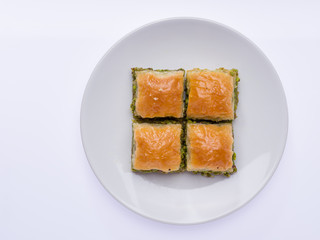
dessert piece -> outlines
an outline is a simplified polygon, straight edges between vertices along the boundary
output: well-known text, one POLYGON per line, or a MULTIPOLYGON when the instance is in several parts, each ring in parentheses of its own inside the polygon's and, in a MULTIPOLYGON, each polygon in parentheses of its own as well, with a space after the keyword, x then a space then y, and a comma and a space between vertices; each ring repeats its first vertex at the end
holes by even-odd
POLYGON ((182 118, 184 111, 184 76, 185 72, 183 69, 175 70, 159 70, 136 68, 132 68, 133 84, 133 98, 131 106, 134 118, 182 118))
POLYGON ((197 173, 201 173, 207 176, 223 174, 227 176, 236 171, 236 168, 234 164, 235 156, 233 149, 233 132, 231 123, 216 124, 200 123, 187 123, 187 130, 186 140, 187 152, 187 160, 186 158, 187 171, 191 171, 197 173))
POLYGON ((182 171, 184 167, 184 155, 183 138, 184 136, 182 128, 182 124, 172 123, 163 124, 153 123, 139 123, 135 122, 133 125, 132 154, 132 171, 150 172, 159 171, 165 173, 180 171, 182 171))
POLYGON ((239 79, 237 69, 227 70, 223 68, 216 69, 218 70, 196 69, 187 71, 187 112, 187 119, 199 119, 215 121, 234 120, 236 116, 236 111, 238 100, 238 85, 239 79))

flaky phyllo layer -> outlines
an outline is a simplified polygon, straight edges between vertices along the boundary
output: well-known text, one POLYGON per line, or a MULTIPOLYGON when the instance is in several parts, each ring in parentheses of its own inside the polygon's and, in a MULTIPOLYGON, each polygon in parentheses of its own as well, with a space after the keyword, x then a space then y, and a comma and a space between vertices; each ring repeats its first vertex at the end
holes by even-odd
POLYGON ((238 100, 238 92, 237 88, 239 80, 237 69, 228 70, 221 68, 213 71, 205 69, 195 69, 187 71, 187 119, 211 120, 213 121, 234 120, 236 116, 235 113, 238 100))
POLYGON ((133 99, 131 107, 135 117, 144 118, 182 118, 184 111, 184 75, 185 71, 183 69, 175 70, 156 70, 135 68, 132 70, 133 78, 133 99))
POLYGON ((158 124, 141 123, 133 122, 133 137, 132 160, 132 169, 136 171, 158 171, 166 173, 180 171, 184 169, 184 161, 185 157, 183 144, 184 140, 184 134, 181 123, 158 124))

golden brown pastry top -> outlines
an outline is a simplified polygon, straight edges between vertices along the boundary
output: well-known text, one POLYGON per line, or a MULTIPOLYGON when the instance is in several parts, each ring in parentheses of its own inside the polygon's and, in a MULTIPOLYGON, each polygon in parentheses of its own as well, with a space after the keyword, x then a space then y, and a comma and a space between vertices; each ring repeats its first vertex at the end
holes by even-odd
POLYGON ((181 118, 183 115, 183 107, 184 71, 175 71, 161 72, 146 70, 136 72, 136 79, 138 87, 137 89, 136 110, 135 110, 137 114, 144 118, 165 117, 172 117, 181 118))
POLYGON ((187 116, 192 118, 213 119, 226 120, 230 120, 234 119, 234 115, 233 92, 234 90, 233 77, 228 73, 216 71, 204 70, 199 70, 195 69, 187 72, 187 82, 189 90, 189 96, 187 112, 187 116))
POLYGON ((137 170, 150 170, 155 169, 167 172, 179 170, 181 161, 181 155, 180 151, 181 147, 180 138, 182 129, 181 124, 169 124, 165 125, 155 124, 134 124, 133 128, 134 132, 135 150, 133 158, 133 168, 137 170))
POLYGON ((187 170, 192 171, 201 170, 222 171, 226 171, 231 169, 233 165, 232 157, 233 153, 232 147, 233 143, 232 130, 232 124, 223 124, 219 125, 215 124, 187 124, 187 139, 188 151, 187 166, 187 170))

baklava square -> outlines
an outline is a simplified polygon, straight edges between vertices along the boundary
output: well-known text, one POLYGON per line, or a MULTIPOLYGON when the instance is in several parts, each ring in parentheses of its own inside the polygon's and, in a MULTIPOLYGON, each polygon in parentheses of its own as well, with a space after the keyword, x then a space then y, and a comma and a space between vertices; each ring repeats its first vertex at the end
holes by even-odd
POLYGON ((231 123, 216 124, 200 123, 187 123, 187 135, 186 139, 187 151, 187 158, 186 163, 187 167, 187 171, 191 171, 197 173, 202 173, 206 176, 223 174, 228 176, 237 170, 234 164, 235 155, 233 151, 233 131, 231 123))
POLYGON ((221 68, 215 70, 199 69, 187 70, 187 119, 201 119, 215 121, 234 120, 236 116, 235 112, 237 107, 238 99, 238 84, 239 80, 238 73, 236 69, 229 70, 221 68))
POLYGON ((174 172, 183 170, 184 164, 182 141, 183 133, 182 124, 170 123, 166 124, 144 123, 133 123, 132 155, 132 171, 149 172, 159 171, 165 173, 174 172))
POLYGON ((133 98, 131 108, 132 108, 133 116, 137 118, 182 118, 184 113, 184 76, 185 72, 183 69, 173 70, 159 70, 136 68, 132 68, 133 84, 133 98))

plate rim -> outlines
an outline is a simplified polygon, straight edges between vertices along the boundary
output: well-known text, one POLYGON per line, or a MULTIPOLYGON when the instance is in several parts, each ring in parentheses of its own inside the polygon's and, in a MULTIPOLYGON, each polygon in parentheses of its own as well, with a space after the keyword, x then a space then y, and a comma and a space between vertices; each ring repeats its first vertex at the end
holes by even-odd
POLYGON ((141 216, 151 220, 167 224, 180 225, 193 225, 211 222, 215 220, 219 219, 239 210, 253 200, 266 186, 273 176, 279 165, 284 153, 286 147, 288 134, 289 125, 289 121, 288 106, 286 94, 281 80, 274 66, 270 60, 262 50, 251 40, 243 34, 229 26, 211 19, 196 17, 172 17, 168 18, 164 18, 149 22, 131 31, 124 35, 111 46, 96 64, 91 73, 83 93, 82 98, 80 109, 80 126, 81 140, 85 155, 91 169, 98 180, 105 190, 116 200, 128 209, 141 216), (146 214, 139 212, 139 209, 133 206, 130 206, 111 192, 104 184, 94 169, 89 158, 84 142, 84 138, 83 133, 84 129, 83 122, 83 108, 86 97, 88 87, 92 84, 94 75, 97 69, 101 63, 111 51, 115 48, 124 40, 128 37, 137 32, 147 27, 161 23, 166 22, 174 21, 176 20, 191 20, 213 24, 217 25, 230 31, 238 35, 248 41, 263 57, 272 67, 274 73, 280 83, 280 87, 282 91, 284 99, 284 105, 285 109, 284 113, 286 125, 285 126, 285 136, 284 141, 282 144, 282 151, 278 159, 271 170, 269 175, 261 185, 258 191, 249 198, 246 201, 235 208, 225 212, 217 216, 199 221, 187 222, 182 222, 166 221, 158 218, 154 216, 150 216, 146 214))

